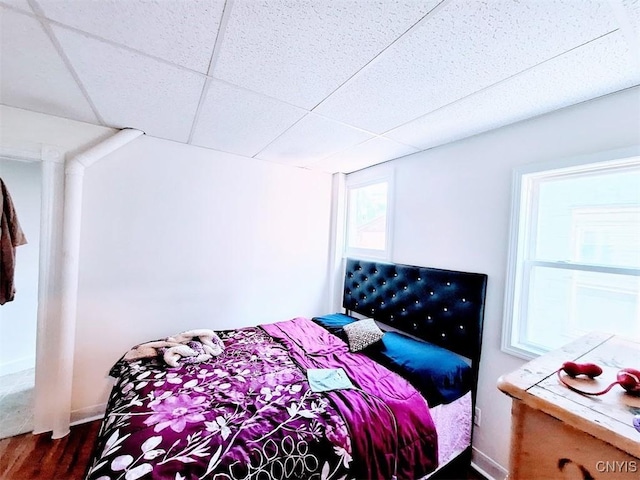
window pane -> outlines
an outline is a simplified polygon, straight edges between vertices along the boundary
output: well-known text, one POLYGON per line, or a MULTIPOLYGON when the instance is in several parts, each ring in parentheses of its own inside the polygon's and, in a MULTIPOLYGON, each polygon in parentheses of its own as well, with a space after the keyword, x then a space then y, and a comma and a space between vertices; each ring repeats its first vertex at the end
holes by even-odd
POLYGON ((387 199, 388 184, 384 182, 350 189, 348 203, 349 204, 347 242, 348 247, 380 250, 384 250, 386 246, 387 199))
POLYGON ((522 341, 547 349, 557 348, 577 337, 591 331, 603 331, 615 334, 636 337, 640 336, 640 277, 560 269, 536 266, 532 268, 527 309, 527 321, 522 341))
POLYGON ((603 173, 575 174, 568 176, 545 179, 538 183, 538 209, 534 222, 536 226, 533 258, 539 260, 576 262, 621 267, 640 268, 640 170, 636 168, 603 173))

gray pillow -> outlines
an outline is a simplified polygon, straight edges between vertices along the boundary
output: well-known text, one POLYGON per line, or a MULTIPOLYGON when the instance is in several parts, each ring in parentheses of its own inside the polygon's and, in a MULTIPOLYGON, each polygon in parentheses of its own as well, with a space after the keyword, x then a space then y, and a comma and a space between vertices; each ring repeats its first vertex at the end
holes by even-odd
POLYGON ((347 337, 347 342, 349 345, 350 351, 355 352, 362 350, 369 346, 374 344, 382 339, 384 332, 378 327, 373 319, 363 319, 344 326, 343 330, 347 337))

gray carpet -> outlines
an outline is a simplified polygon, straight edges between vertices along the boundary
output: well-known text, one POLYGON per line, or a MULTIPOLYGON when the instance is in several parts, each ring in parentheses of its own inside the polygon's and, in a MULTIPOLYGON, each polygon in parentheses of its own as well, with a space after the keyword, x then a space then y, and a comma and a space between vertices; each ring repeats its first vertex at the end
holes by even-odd
POLYGON ((4 438, 23 433, 29 432, 33 430, 33 399, 34 369, 31 369, 0 377, 0 438, 4 438))

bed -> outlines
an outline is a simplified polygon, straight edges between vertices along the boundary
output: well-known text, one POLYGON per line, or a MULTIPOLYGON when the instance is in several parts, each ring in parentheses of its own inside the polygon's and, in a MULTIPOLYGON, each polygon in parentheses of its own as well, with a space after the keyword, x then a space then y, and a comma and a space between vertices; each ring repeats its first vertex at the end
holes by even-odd
MULTIPOLYGON (((275 479, 280 478, 319 479, 414 479, 436 477, 469 452, 481 338, 486 275, 353 259, 346 259, 343 302, 344 312, 214 333, 225 349, 205 360, 189 356, 170 366, 161 355, 138 359, 121 358, 110 372, 116 379, 86 475, 87 480, 185 479, 275 479)), ((196 349, 197 338, 188 344, 196 349)))

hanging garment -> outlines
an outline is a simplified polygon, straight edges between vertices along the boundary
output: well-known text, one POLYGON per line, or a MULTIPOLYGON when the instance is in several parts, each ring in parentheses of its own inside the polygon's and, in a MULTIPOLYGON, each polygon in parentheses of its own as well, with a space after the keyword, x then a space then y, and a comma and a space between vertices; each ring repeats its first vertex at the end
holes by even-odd
POLYGON ((16 247, 28 243, 21 228, 10 196, 5 184, 0 177, 0 201, 2 207, 0 221, 0 305, 13 300, 15 295, 14 277, 15 269, 15 259, 16 247))

